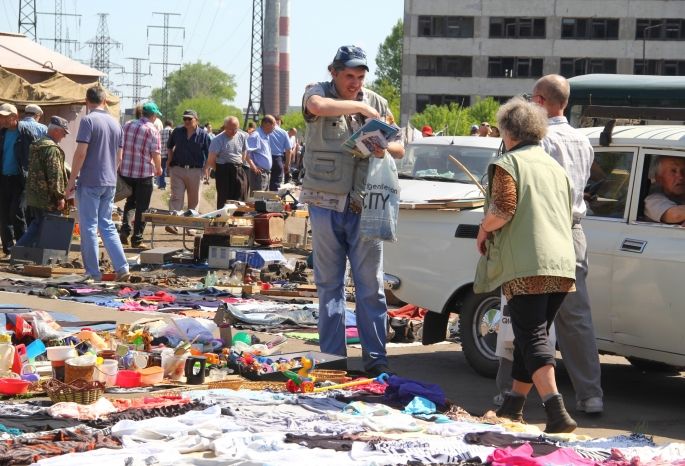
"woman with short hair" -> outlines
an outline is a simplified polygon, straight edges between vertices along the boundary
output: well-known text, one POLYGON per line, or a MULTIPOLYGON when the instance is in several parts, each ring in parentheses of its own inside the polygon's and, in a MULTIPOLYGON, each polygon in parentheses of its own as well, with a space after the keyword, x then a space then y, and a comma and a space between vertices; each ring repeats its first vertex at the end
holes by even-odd
POLYGON ((489 292, 501 286, 508 303, 514 335, 513 387, 497 412, 498 416, 520 421, 527 395, 534 384, 543 402, 547 416, 546 433, 572 432, 577 425, 567 412, 555 381, 555 350, 549 339, 548 331, 566 294, 575 291, 575 257, 571 235, 572 219, 572 200, 570 183, 562 167, 538 145, 547 131, 547 118, 542 108, 517 96, 510 100, 498 110, 497 119, 506 153, 489 166, 489 184, 485 215, 480 225, 476 246, 482 256, 478 265, 474 286, 475 292, 489 292))

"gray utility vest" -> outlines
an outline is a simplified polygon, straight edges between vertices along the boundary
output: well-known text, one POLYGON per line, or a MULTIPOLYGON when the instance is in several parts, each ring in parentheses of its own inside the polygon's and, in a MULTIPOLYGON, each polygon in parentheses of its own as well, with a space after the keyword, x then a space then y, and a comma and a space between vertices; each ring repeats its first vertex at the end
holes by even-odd
MULTIPOLYGON (((349 123, 349 118, 343 115, 332 117, 318 117, 312 121, 307 122, 305 141, 306 150, 303 161, 305 172, 303 183, 303 188, 318 191, 337 194, 351 194, 351 201, 356 202, 361 205, 364 194, 368 165, 368 159, 357 158, 342 148, 342 145, 352 133, 349 123)), ((388 113, 387 100, 370 90, 363 88, 363 101, 375 109, 383 116, 388 113)), ((339 99, 332 91, 333 84, 329 82, 320 83, 325 91, 325 98, 339 99)))

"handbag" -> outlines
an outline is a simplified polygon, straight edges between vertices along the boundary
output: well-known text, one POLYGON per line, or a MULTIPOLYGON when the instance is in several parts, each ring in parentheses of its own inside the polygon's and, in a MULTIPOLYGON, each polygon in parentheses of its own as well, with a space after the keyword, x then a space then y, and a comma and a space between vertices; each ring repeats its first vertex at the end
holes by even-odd
POLYGON ((397 241, 396 231, 400 200, 400 189, 396 165, 387 150, 383 158, 373 157, 369 164, 366 185, 366 193, 364 197, 364 204, 360 221, 360 235, 363 240, 372 240, 397 241))
POLYGON ((115 193, 114 198, 114 202, 118 202, 131 196, 133 193, 132 187, 120 176, 122 175, 117 174, 117 181, 115 193))

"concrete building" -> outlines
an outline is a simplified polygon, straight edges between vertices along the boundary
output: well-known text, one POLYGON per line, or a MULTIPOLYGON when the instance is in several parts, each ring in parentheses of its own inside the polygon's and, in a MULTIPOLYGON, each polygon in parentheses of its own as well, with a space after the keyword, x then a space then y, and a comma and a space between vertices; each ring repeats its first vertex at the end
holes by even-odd
POLYGON ((502 101, 514 95, 529 92, 536 79, 544 74, 557 73, 569 77, 590 73, 685 75, 685 57, 681 49, 685 41, 685 0, 405 0, 402 82, 402 124, 430 104, 440 105, 456 102, 467 107, 479 98, 491 96, 502 101))

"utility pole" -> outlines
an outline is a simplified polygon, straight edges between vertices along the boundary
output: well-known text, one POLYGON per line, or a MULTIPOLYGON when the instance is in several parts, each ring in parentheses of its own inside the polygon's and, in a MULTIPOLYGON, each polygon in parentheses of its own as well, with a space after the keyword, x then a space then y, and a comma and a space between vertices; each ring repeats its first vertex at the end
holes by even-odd
POLYGON ((121 66, 110 62, 110 50, 113 48, 121 48, 121 43, 113 39, 109 36, 107 22, 108 13, 98 13, 99 19, 98 27, 96 37, 85 43, 92 47, 90 66, 106 74, 100 78, 100 82, 104 87, 108 88, 113 84, 109 78, 109 74, 112 69, 122 69, 121 66))
POLYGON ((132 61, 132 65, 133 71, 129 72, 123 71, 119 74, 130 75, 133 82, 123 85, 131 88, 131 95, 123 96, 123 97, 132 99, 132 107, 134 107, 141 102, 141 90, 144 88, 149 88, 149 86, 141 84, 141 78, 144 76, 149 76, 149 73, 141 73, 141 62, 148 60, 145 58, 126 57, 127 59, 132 61))
POLYGON ((247 126, 248 120, 259 121, 259 117, 263 112, 263 88, 262 84, 263 68, 262 59, 263 37, 263 25, 264 9, 263 0, 253 0, 251 43, 250 85, 250 92, 244 120, 244 130, 247 126))
POLYGON ((53 38, 40 38, 41 41, 45 40, 53 42, 53 48, 56 52, 70 56, 70 49, 69 44, 76 44, 79 42, 75 40, 69 40, 68 33, 68 29, 66 35, 66 39, 63 39, 63 17, 67 16, 79 18, 79 26, 80 24, 80 19, 81 15, 77 14, 63 13, 63 0, 55 0, 55 5, 54 12, 38 12, 39 15, 50 15, 54 16, 54 34, 53 38))
POLYGON ((19 0, 18 33, 22 33, 31 38, 35 41, 36 39, 37 22, 36 7, 36 0, 19 0))
POLYGON ((150 65, 162 65, 163 92, 162 113, 166 115, 169 113, 168 104, 168 90, 167 86, 168 66, 181 66, 181 63, 169 63, 169 48, 181 48, 181 62, 183 59, 183 45, 169 44, 169 30, 174 29, 181 29, 183 32, 183 39, 185 39, 185 27, 169 26, 169 20, 171 16, 181 16, 177 13, 159 12, 153 12, 153 15, 159 15, 163 16, 163 25, 147 25, 147 36, 149 41, 149 35, 150 29, 161 28, 163 31, 163 38, 162 43, 152 43, 148 44, 148 56, 150 56, 150 47, 162 47, 162 60, 158 62, 154 62, 150 61, 150 65))

